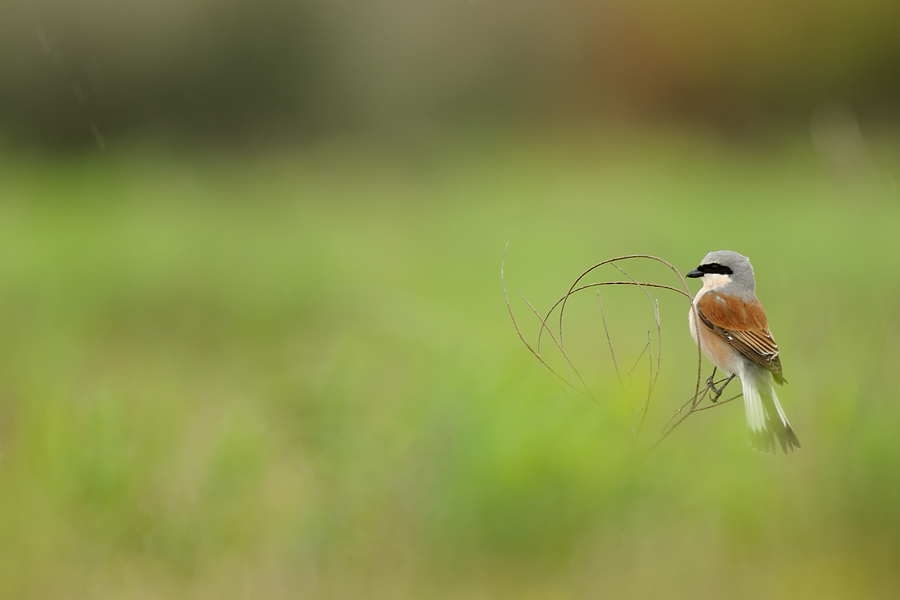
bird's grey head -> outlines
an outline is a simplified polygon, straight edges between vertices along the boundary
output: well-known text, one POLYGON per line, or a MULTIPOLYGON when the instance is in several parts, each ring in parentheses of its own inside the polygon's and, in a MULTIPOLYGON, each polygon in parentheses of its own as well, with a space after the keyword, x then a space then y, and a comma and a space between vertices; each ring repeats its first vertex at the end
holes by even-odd
POLYGON ((687 273, 686 277, 703 277, 705 286, 710 282, 715 282, 715 287, 723 287, 727 285, 730 292, 736 295, 754 296, 755 292, 755 280, 752 266, 748 258, 738 253, 731 251, 723 250, 711 252, 705 256, 697 268, 687 273))

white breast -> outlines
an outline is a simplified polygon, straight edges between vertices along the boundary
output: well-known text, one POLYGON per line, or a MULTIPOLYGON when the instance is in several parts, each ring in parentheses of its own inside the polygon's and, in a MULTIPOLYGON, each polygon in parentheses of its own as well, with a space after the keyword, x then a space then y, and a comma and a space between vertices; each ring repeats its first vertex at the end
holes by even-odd
MULTIPOLYGON (((740 375, 743 362, 741 354, 720 337, 701 323, 695 323, 693 307, 689 312, 689 323, 691 335, 695 343, 699 344, 704 355, 719 369, 730 375, 736 373, 740 375)), ((731 278, 726 275, 708 274, 703 277, 704 286, 698 292, 693 301, 694 306, 703 295, 729 282, 731 278)))
POLYGON ((692 307, 689 311, 689 325, 692 338, 696 344, 698 343, 697 332, 697 328, 695 327, 693 306, 696 306, 700 299, 705 294, 713 288, 706 285, 706 279, 709 275, 703 277, 704 286, 698 291, 692 302, 692 307))

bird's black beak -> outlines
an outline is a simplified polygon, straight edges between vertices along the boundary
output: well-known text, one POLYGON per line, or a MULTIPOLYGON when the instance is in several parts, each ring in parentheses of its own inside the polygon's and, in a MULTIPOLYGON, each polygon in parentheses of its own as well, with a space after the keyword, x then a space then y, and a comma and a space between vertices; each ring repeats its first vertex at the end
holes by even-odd
POLYGON ((686 277, 691 278, 699 278, 701 277, 705 274, 698 269, 694 269, 692 270, 686 274, 686 277))

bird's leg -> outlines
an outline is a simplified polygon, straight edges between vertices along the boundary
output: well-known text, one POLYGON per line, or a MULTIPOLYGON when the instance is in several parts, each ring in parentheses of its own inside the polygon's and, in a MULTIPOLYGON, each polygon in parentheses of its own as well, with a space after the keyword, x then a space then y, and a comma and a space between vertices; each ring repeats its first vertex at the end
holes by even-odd
POLYGON ((715 367, 713 373, 707 381, 707 385, 712 391, 710 398, 711 402, 716 403, 726 387, 734 378, 736 376, 733 374, 725 380, 721 387, 717 388, 714 383, 715 367))
MULTIPOLYGON (((715 390, 714 382, 715 374, 716 376, 717 367, 714 366, 713 370, 711 374, 708 378, 706 382, 706 388, 715 390)), ((714 403, 717 400, 713 400, 714 403)))

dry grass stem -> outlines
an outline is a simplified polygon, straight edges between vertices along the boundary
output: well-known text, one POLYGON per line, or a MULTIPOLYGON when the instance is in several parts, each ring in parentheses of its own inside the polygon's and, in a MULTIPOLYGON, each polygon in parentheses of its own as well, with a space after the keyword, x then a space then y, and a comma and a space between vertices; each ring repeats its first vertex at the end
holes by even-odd
POLYGON ((554 375, 557 379, 569 384, 568 380, 559 375, 553 368, 542 359, 538 352, 535 351, 525 338, 520 329, 513 313, 508 297, 505 284, 505 257, 509 242, 509 240, 503 254, 503 258, 501 262, 501 280, 505 302, 513 324, 520 339, 526 347, 538 360, 548 372, 554 375))
MULTIPOLYGON (((567 365, 575 374, 585 389, 583 393, 593 400, 594 399, 588 388, 588 387, 584 380, 566 353, 560 342, 554 337, 552 333, 548 333, 563 356, 567 365)), ((546 323, 534 306, 521 294, 519 295, 532 311, 537 318, 542 322, 542 325, 546 325, 546 323)), ((578 387, 570 383, 573 388, 580 391, 578 387)))
MULTIPOLYGON (((649 289, 663 289, 678 293, 691 302, 691 309, 694 313, 695 336, 699 321, 686 280, 670 262, 656 256, 639 254, 620 256, 602 261, 588 268, 575 279, 565 294, 553 304, 544 317, 525 297, 519 294, 541 324, 534 347, 526 340, 515 318, 508 296, 505 283, 505 261, 509 240, 504 250, 501 262, 501 283, 507 308, 519 338, 526 347, 556 381, 564 383, 577 392, 597 402, 580 373, 566 351, 564 343, 564 317, 566 304, 571 296, 584 290, 604 286, 637 286, 647 297, 652 305, 656 330, 656 351, 654 357, 653 338, 651 331, 647 331, 647 342, 629 372, 629 379, 644 355, 648 353, 648 387, 642 403, 636 411, 629 398, 632 421, 631 432, 634 439, 638 437, 651 407, 651 400, 657 384, 661 367, 662 333, 659 305, 659 301, 650 294, 649 289), (618 263, 624 260, 645 259, 663 264, 680 278, 682 289, 661 283, 639 281, 626 272, 618 263), (571 377, 577 378, 577 382, 562 376, 547 363, 541 355, 542 337, 545 330, 561 354, 571 377), (581 284, 583 279, 598 268, 605 265, 613 265, 627 280, 604 281, 581 284), (555 333, 548 324, 549 319, 559 307, 558 329, 555 333)), ((702 354, 698 345, 697 352, 697 371, 693 395, 672 413, 658 438, 651 446, 651 450, 657 446, 693 413, 721 406, 741 396, 736 395, 716 403, 702 404, 709 396, 710 389, 708 385, 702 387, 702 354)), ((624 392, 624 386, 599 289, 597 298, 611 359, 620 385, 624 392)), ((715 385, 721 384, 726 379, 720 379, 715 385)))
POLYGON ((601 316, 611 356, 618 380, 620 385, 624 391, 624 386, 618 366, 613 345, 607 323, 601 297, 600 291, 598 290, 597 295, 599 308, 601 313, 601 316))

